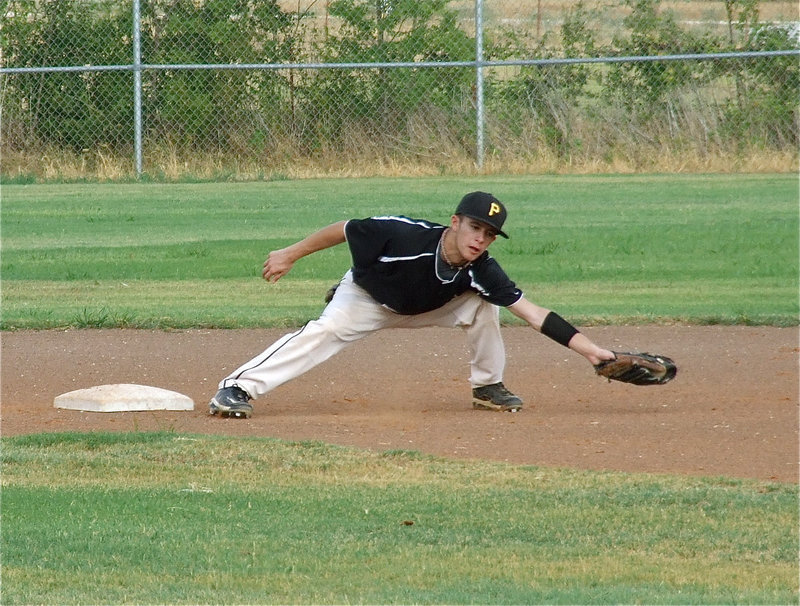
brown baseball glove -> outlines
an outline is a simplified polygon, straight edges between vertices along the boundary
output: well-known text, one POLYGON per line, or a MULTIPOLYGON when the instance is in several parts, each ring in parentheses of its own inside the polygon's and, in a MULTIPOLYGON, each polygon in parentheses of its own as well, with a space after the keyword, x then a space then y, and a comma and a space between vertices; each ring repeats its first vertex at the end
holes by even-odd
POLYGON ((666 383, 676 376, 677 368, 673 360, 665 356, 646 353, 620 352, 614 352, 616 357, 614 360, 605 361, 594 366, 596 373, 608 379, 636 385, 658 385, 666 383))
POLYGON ((338 289, 339 283, 337 283, 330 287, 326 293, 324 297, 324 300, 326 304, 331 302, 336 291, 338 289))

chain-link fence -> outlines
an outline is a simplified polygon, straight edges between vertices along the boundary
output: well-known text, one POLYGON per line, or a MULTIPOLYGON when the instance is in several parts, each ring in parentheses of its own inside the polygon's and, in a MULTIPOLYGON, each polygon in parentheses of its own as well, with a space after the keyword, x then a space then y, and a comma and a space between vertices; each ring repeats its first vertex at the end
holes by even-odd
POLYGON ((415 171, 454 172, 482 166, 486 170, 527 171, 604 168, 650 169, 666 158, 702 167, 710 162, 744 162, 755 157, 778 157, 790 168, 796 161, 799 135, 800 33, 796 2, 757 0, 613 0, 572 2, 565 0, 141 0, 10 0, 3 3, 0 168, 4 178, 77 177, 123 178, 140 172, 155 177, 273 178, 304 173, 415 171))

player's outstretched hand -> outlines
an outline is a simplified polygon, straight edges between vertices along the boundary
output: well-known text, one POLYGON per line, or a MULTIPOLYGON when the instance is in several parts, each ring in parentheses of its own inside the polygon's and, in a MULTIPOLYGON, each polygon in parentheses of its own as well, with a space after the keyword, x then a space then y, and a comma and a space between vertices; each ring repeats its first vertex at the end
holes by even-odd
POLYGON ((578 332, 572 338, 569 342, 568 347, 574 351, 582 355, 594 366, 607 360, 611 360, 615 359, 615 352, 601 347, 592 342, 589 338, 582 333, 578 332))
POLYGON ((279 250, 270 252, 263 265, 262 277, 269 282, 276 282, 290 271, 295 262, 285 248, 279 250))
POLYGON ((602 363, 605 361, 615 360, 616 356, 614 352, 610 350, 602 348, 599 348, 586 357, 595 366, 602 363))

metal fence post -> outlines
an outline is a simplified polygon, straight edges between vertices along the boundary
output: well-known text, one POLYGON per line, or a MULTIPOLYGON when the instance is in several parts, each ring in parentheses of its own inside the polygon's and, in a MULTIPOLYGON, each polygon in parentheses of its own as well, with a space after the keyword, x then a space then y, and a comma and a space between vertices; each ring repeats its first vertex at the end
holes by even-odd
POLYGON ((476 37, 476 150, 476 164, 479 169, 483 168, 484 154, 484 118, 483 63, 484 59, 483 52, 483 0, 476 0, 475 7, 476 37))
POLYGON ((136 173, 137 180, 142 174, 142 92, 141 59, 141 32, 140 9, 140 0, 133 0, 133 62, 134 84, 134 146, 136 173))

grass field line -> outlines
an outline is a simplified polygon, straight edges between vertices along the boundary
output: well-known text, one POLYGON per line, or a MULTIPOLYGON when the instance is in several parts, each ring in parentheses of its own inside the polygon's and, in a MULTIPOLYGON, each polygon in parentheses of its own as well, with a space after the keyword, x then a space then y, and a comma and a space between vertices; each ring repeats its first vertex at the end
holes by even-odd
POLYGON ((564 470, 483 462, 446 460, 412 451, 371 452, 310 442, 141 432, 137 433, 41 434, 3 439, 3 603, 636 603, 797 603, 797 485, 747 480, 564 470), (208 462, 223 455, 237 463, 222 470, 208 462))
POLYGON ((574 321, 727 323, 797 325, 800 253, 797 175, 664 175, 660 174, 521 177, 327 179, 254 183, 134 184, 78 184, 7 186, 3 188, 2 328, 107 327, 225 327, 284 326, 303 323, 320 312, 324 291, 342 276, 351 263, 346 245, 301 259, 288 277, 272 287, 260 280, 261 266, 269 251, 288 245, 324 225, 347 218, 397 214, 446 222, 458 198, 468 190, 489 189, 508 204, 510 240, 493 244, 490 252, 531 300, 569 315, 574 321))

